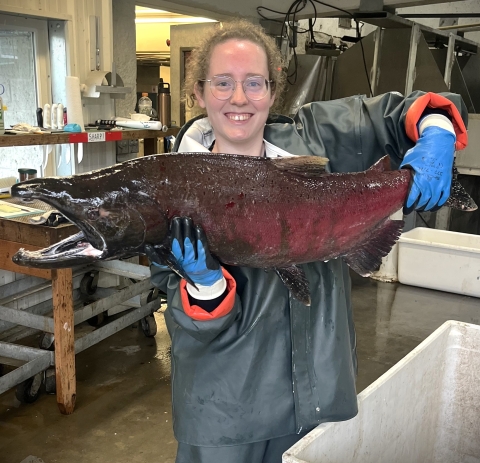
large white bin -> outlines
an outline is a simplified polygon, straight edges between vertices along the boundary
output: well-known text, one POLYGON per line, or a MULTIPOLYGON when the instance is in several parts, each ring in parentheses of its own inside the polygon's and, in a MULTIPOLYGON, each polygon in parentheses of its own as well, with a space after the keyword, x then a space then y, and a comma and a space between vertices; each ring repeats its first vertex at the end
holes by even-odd
POLYGON ((466 295, 480 297, 480 236, 462 233, 419 227, 401 235, 398 244, 398 279, 400 283, 466 295))
POLYGON ((359 414, 349 421, 321 424, 287 451, 283 456, 283 463, 480 463, 480 326, 453 321, 447 321, 416 348, 358 396, 359 414))

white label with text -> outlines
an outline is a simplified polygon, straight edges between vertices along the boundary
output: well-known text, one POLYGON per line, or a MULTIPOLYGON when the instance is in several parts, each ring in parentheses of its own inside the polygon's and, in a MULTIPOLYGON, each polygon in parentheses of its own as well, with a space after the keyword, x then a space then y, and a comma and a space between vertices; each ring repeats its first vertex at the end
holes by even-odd
POLYGON ((89 132, 88 135, 88 142, 104 142, 105 140, 105 132, 89 132))

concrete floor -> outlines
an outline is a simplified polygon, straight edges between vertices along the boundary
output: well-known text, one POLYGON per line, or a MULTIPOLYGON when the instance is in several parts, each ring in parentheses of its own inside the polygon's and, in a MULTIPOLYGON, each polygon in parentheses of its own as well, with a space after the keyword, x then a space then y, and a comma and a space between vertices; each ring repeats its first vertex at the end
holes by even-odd
MULTIPOLYGON (((161 314, 156 314, 158 333, 154 338, 146 338, 138 327, 129 327, 77 356, 77 405, 73 415, 63 416, 58 412, 55 396, 43 394, 35 403, 27 405, 18 403, 12 390, 0 396, 0 463, 68 463, 72 462, 91 463, 120 463, 151 462, 174 463, 176 446, 172 431, 170 391, 169 340, 161 314)), ((450 319, 480 324, 480 304, 479 299, 397 284, 381 283, 353 275, 353 302, 357 335, 359 370, 357 388, 359 392, 374 381, 415 347, 445 321, 450 319)))

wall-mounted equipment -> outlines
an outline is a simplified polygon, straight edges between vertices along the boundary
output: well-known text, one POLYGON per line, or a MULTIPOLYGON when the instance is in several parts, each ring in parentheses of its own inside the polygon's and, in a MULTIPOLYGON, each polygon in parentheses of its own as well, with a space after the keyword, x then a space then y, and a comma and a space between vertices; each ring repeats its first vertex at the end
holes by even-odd
POLYGON ((110 94, 110 98, 125 98, 125 94, 132 92, 132 87, 123 87, 123 81, 120 76, 116 72, 114 63, 112 63, 112 72, 98 70, 90 72, 86 79, 85 84, 82 85, 82 97, 99 98, 100 94, 103 93, 110 94))

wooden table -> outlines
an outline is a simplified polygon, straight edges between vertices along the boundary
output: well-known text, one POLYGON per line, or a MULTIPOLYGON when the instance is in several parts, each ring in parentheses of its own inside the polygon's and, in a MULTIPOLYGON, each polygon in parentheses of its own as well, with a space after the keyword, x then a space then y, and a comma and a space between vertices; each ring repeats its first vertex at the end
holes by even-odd
MULTIPOLYGON (((72 414, 75 407, 76 387, 74 336, 74 317, 73 294, 72 269, 46 270, 19 266, 12 262, 11 257, 21 248, 33 251, 47 247, 79 231, 73 224, 67 224, 56 227, 39 226, 28 223, 29 216, 10 219, 0 219, 0 269, 48 279, 52 281, 52 293, 54 328, 54 336, 57 404, 62 414, 72 414)), ((27 206, 45 210, 52 209, 47 205, 39 201, 34 201, 27 206)), ((8 201, 20 203, 19 199, 8 201)))
MULTIPOLYGON (((28 223, 28 216, 16 219, 0 219, 0 269, 48 279, 52 280, 52 293, 54 329, 56 384, 57 404, 62 414, 72 414, 75 407, 76 391, 73 290, 72 269, 45 270, 18 266, 12 262, 11 257, 22 247, 28 250, 38 250, 49 246, 69 236, 78 232, 77 227, 70 224, 53 227, 38 226, 28 223)), ((4 135, 0 136, 0 147, 15 146, 25 146, 72 143, 84 143, 89 142, 88 133, 69 133, 65 132, 48 134, 26 134, 4 135)), ((156 150, 156 139, 178 134, 179 128, 169 128, 166 132, 149 130, 95 131, 93 132, 104 136, 104 142, 109 142, 121 140, 144 139, 144 154, 154 154, 156 150)), ((48 205, 40 201, 36 201, 27 204, 35 208, 47 210, 51 209, 48 205)))
MULTIPOLYGON (((128 129, 119 131, 102 131, 92 130, 87 132, 75 133, 64 132, 60 133, 30 134, 12 134, 0 136, 0 147, 23 146, 29 146, 55 144, 88 143, 88 134, 104 134, 105 138, 103 142, 126 140, 143 139, 148 140, 147 144, 153 147, 154 139, 177 135, 180 129, 178 127, 174 128, 169 128, 166 132, 153 130, 128 129)), ((153 154, 153 151, 147 154, 153 154)))

